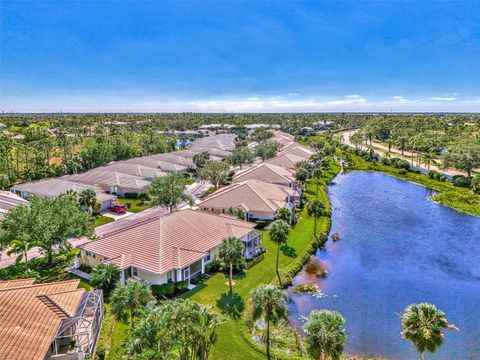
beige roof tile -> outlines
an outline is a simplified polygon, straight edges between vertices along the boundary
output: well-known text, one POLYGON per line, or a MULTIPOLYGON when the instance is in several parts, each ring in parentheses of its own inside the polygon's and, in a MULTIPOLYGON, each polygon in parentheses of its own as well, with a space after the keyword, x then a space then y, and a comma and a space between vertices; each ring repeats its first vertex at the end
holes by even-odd
POLYGON ((203 201, 199 203, 199 207, 204 208, 220 208, 224 209, 242 207, 247 210, 273 212, 287 205, 287 197, 295 195, 296 191, 288 187, 278 185, 270 183, 254 180, 247 180, 247 181, 236 183, 217 191, 208 197, 203 201))
POLYGON ((236 219, 193 210, 176 211, 170 215, 149 217, 142 221, 135 222, 129 227, 101 235, 99 239, 82 246, 85 250, 107 257, 112 262, 123 268, 134 266, 158 274, 177 268, 181 268, 203 257, 207 251, 220 244, 225 237, 232 236, 240 237, 251 231, 256 225, 236 219))
POLYGON ((233 177, 233 182, 242 182, 248 180, 255 180, 272 183, 284 186, 288 186, 295 181, 295 177, 293 171, 273 164, 266 163, 262 163, 262 164, 255 166, 249 168, 239 172, 233 177))

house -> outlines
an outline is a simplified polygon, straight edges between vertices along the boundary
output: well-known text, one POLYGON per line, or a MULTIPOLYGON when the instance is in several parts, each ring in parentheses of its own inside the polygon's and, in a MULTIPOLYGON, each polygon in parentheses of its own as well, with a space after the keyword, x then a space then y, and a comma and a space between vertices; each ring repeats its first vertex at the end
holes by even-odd
POLYGON ((150 216, 140 219, 118 229, 103 233, 97 240, 81 246, 81 264, 93 267, 103 263, 113 263, 121 269, 121 281, 133 276, 138 277, 152 284, 160 284, 177 281, 188 281, 205 271, 205 265, 218 258, 218 250, 225 237, 234 236, 240 239, 245 245, 245 257, 252 257, 261 251, 261 235, 254 230, 255 225, 232 217, 191 210, 182 210, 163 216, 150 216))
POLYGON ((50 179, 42 180, 16 185, 11 188, 11 191, 21 196, 22 198, 27 199, 31 196, 35 195, 49 199, 57 197, 70 191, 73 191, 79 194, 86 189, 92 189, 96 194, 97 201, 100 205, 100 211, 104 211, 108 209, 108 207, 112 206, 116 197, 115 195, 107 194, 100 188, 96 186, 92 186, 74 182, 63 178, 52 178, 50 179))
POLYGON ((278 156, 280 156, 284 154, 292 154, 299 157, 303 158, 306 161, 310 159, 313 154, 314 156, 315 152, 310 148, 297 143, 290 143, 286 145, 285 145, 277 155, 278 156))
POLYGON ((174 163, 166 161, 162 161, 152 158, 152 156, 145 156, 143 157, 139 157, 120 162, 123 164, 134 164, 141 165, 157 169, 163 172, 176 172, 185 173, 189 170, 187 165, 181 165, 174 163))
POLYGON ((187 167, 188 170, 193 170, 195 169, 195 165, 192 158, 184 157, 175 154, 175 152, 170 152, 172 153, 163 153, 149 156, 148 158, 155 161, 158 161, 167 163, 171 163, 183 166, 183 167, 187 167))
POLYGON ((207 150, 199 149, 201 150, 193 149, 188 149, 186 150, 182 150, 173 152, 172 154, 183 157, 189 158, 193 160, 194 156, 199 154, 205 151, 205 152, 209 153, 209 160, 214 161, 218 161, 223 160, 223 158, 212 154, 211 155, 208 149, 207 150))
POLYGON ((284 132, 280 131, 276 131, 275 130, 274 135, 270 140, 274 141, 282 145, 283 146, 291 143, 295 143, 295 138, 294 136, 284 132))
POLYGON ((221 134, 213 136, 205 137, 195 140, 192 144, 191 149, 196 150, 199 148, 203 148, 208 149, 213 148, 221 150, 230 152, 235 149, 235 141, 236 135, 232 134, 221 134))
POLYGON ((13 208, 17 206, 26 206, 30 203, 29 202, 21 197, 11 192, 7 191, 1 191, 0 189, 0 220, 13 208))
POLYGON ((150 167, 139 164, 129 163, 122 161, 121 162, 117 162, 107 166, 106 169, 111 170, 117 171, 124 174, 130 175, 134 175, 144 179, 150 182, 154 177, 158 177, 165 176, 167 172, 154 167, 150 167))
POLYGON ((273 164, 263 163, 256 166, 248 168, 244 170, 238 172, 233 178, 234 183, 242 182, 248 180, 255 180, 274 184, 292 188, 292 189, 297 190, 298 188, 298 183, 295 177, 294 171, 273 164))
POLYGON ((286 208, 290 210, 294 210, 296 202, 299 201, 300 196, 298 192, 291 188, 257 180, 249 180, 236 183, 217 191, 198 204, 199 208, 204 211, 210 211, 218 214, 223 213, 231 208, 240 208, 244 210, 246 215, 246 220, 274 220, 276 212, 282 208, 286 208))
POLYGON ((82 288, 78 288, 79 280, 72 280, 50 283, 34 284, 35 278, 27 279, 0 281, 0 359, 39 360, 37 359, 80 360, 94 353, 104 314, 102 290, 87 291, 82 288))
POLYGON ((292 171, 295 171, 298 163, 300 163, 304 161, 306 161, 305 157, 301 157, 293 154, 285 153, 283 154, 279 154, 273 158, 266 160, 265 163, 276 165, 292 171))
POLYGON ((150 182, 139 176, 122 173, 106 167, 99 168, 96 168, 80 174, 70 175, 65 176, 64 178, 74 182, 101 188, 104 191, 121 196, 125 196, 125 194, 137 194, 145 192, 150 182))

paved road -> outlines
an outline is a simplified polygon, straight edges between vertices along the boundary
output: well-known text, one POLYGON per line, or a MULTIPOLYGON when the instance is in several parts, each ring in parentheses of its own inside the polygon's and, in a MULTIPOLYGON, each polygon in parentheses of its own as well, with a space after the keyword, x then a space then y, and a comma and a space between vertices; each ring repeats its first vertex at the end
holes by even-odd
MULTIPOLYGON (((447 169, 442 169, 435 165, 430 165, 430 170, 435 170, 440 172, 451 176, 456 175, 468 175, 465 173, 457 170, 447 169)), ((405 160, 411 161, 412 156, 415 163, 416 154, 405 150, 403 156, 401 150, 392 147, 390 152, 398 155, 405 158, 405 160)), ((345 143, 351 146, 356 147, 349 139, 356 130, 350 130, 342 133, 341 134, 340 140, 345 143)), ((388 146, 372 141, 372 143, 374 150, 378 155, 385 156, 385 153, 379 150, 380 149, 388 152, 388 146)), ((422 165, 416 167, 428 170, 426 166, 422 164, 422 165)), ((363 148, 365 144, 362 144, 358 147, 363 148)))
MULTIPOLYGON (((95 232, 96 236, 100 236, 113 231, 118 231, 126 227, 129 227, 137 223, 145 220, 149 218, 161 215, 165 215, 169 213, 169 209, 162 207, 154 207, 119 219, 113 222, 96 227, 95 232)), ((211 185, 208 181, 198 181, 186 187, 186 193, 193 197, 196 202, 200 201, 199 196, 209 189, 211 185)), ((7 267, 15 263, 17 255, 8 256, 5 251, 2 255, 0 261, 0 269, 7 267)), ((86 238, 81 238, 79 239, 72 239, 70 242, 73 248, 92 241, 86 238)), ((37 247, 28 252, 28 258, 31 259, 44 256, 37 247)), ((186 204, 182 204, 178 207, 181 209, 190 207, 186 204)))

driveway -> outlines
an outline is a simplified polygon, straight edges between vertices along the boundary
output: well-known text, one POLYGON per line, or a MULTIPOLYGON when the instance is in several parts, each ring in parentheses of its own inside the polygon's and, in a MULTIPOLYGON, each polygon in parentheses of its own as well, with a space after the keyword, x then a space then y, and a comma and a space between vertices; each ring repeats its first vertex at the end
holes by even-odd
POLYGON ((101 214, 101 215, 117 220, 130 216, 134 214, 133 212, 127 212, 123 214, 107 211, 102 213, 101 214))

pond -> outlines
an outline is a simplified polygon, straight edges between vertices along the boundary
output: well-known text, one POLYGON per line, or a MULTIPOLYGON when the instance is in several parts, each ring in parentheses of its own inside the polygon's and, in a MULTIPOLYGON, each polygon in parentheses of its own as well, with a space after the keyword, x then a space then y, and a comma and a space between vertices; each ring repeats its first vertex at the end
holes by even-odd
POLYGON ((311 278, 303 270, 294 280, 294 285, 316 281, 325 296, 304 295, 293 295, 289 307, 291 324, 300 330, 302 325, 302 316, 308 315, 312 309, 330 309, 340 311, 346 319, 348 336, 346 351, 352 354, 366 354, 383 356, 389 359, 414 359, 418 358, 410 343, 401 338, 400 315, 408 304, 429 301, 447 313, 448 319, 461 329, 457 332, 447 330, 445 344, 432 356, 427 354, 427 358, 447 360, 457 359, 468 360, 480 359, 480 218, 465 215, 437 204, 429 200, 430 190, 380 173, 355 172, 337 176, 329 190, 332 207, 332 233, 339 233, 340 241, 336 242, 328 241, 324 250, 318 251, 316 255, 330 273, 326 279, 311 278))

